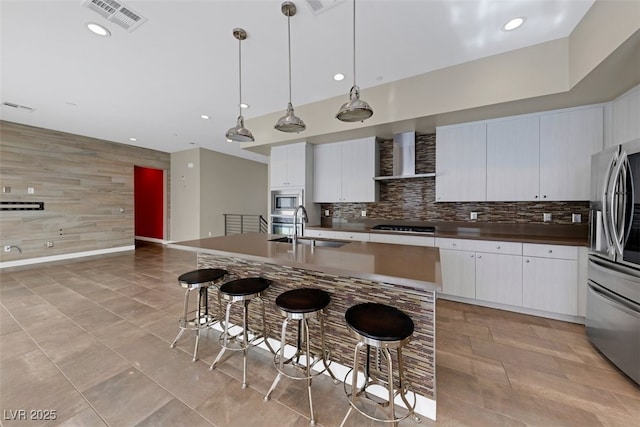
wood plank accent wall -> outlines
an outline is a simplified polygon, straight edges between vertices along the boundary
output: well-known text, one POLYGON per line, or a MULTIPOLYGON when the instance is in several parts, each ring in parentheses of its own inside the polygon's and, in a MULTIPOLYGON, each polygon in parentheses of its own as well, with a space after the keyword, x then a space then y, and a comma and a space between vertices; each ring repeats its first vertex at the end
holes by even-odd
POLYGON ((44 211, 1 211, 0 218, 0 245, 14 245, 22 248, 22 255, 15 248, 10 252, 0 251, 0 261, 9 261, 134 245, 134 165, 166 170, 169 175, 170 163, 170 154, 158 151, 35 127, 0 121, 0 182, 3 187, 11 187, 11 193, 0 193, 0 201, 44 201, 44 211), (28 187, 34 188, 34 194, 27 194, 28 187), (53 242, 54 247, 46 248, 48 241, 53 242))

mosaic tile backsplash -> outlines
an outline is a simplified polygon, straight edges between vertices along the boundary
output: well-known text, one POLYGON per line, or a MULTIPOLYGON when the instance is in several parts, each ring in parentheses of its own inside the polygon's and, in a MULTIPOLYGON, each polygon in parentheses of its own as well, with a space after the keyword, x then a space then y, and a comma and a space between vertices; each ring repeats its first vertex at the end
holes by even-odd
MULTIPOLYGON (((457 202, 451 203, 435 202, 435 178, 409 178, 380 182, 380 201, 376 203, 337 203, 321 205, 322 212, 328 209, 333 220, 362 220, 361 211, 366 210, 368 219, 424 221, 470 221, 470 211, 478 212, 478 222, 513 223, 543 223, 543 213, 552 213, 552 224, 571 224, 572 214, 581 214, 583 222, 587 220, 589 212, 589 201, 553 202, 457 202)), ((436 134, 416 134, 416 174, 435 172, 435 160, 436 134)), ((382 140, 380 144, 380 175, 392 175, 393 161, 392 154, 393 140, 382 140)))

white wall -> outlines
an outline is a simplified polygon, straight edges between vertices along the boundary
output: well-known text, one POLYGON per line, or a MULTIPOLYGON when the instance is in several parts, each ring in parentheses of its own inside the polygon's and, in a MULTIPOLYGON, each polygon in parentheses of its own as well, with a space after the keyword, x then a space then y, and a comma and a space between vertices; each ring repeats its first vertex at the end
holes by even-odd
POLYGON ((200 161, 199 148, 171 154, 171 207, 170 236, 172 241, 181 241, 199 238, 200 208, 201 204, 200 199, 200 161))

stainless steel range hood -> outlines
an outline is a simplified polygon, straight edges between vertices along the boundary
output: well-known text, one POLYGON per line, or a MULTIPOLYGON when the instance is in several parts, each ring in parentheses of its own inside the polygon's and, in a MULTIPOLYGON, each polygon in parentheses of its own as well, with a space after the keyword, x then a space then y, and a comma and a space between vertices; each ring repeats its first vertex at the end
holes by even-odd
POLYGON ((431 177, 436 175, 434 173, 422 174, 416 174, 415 171, 416 156, 415 143, 415 131, 394 134, 393 143, 393 176, 381 176, 373 178, 376 180, 384 180, 410 178, 431 177))

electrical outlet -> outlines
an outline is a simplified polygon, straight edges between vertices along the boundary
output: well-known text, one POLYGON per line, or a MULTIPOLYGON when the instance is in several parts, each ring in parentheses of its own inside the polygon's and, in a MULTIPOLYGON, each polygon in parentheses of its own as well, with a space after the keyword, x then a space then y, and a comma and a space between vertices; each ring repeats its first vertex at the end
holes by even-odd
POLYGON ((46 243, 46 247, 49 248, 55 247, 54 246, 54 242, 52 241, 47 241, 46 243))
POLYGON ((209 238, 210 237, 212 237, 212 233, 210 230, 208 233, 209 238))
POLYGON ((366 210, 362 210, 361 212, 361 216, 364 217, 368 216, 367 215, 367 211, 366 210))
POLYGON ((552 220, 552 214, 550 213, 543 213, 543 221, 546 222, 551 222, 552 220))
POLYGON ((28 187, 27 191, 29 195, 30 194, 34 194, 35 192, 34 188, 32 187, 28 187))
POLYGON ((581 223, 581 214, 572 214, 572 223, 581 223))
POLYGON ((5 245, 4 248, 4 252, 10 252, 11 250, 11 246, 9 245, 5 245))
POLYGON ((471 212, 470 215, 470 219, 473 220, 477 220, 478 216, 478 213, 476 212, 471 212))
POLYGON ((3 186, 2 188, 2 192, 5 193, 11 193, 11 187, 9 186, 3 186))
POLYGON ((324 212, 324 214, 326 217, 330 216, 330 212, 327 208, 324 212))

